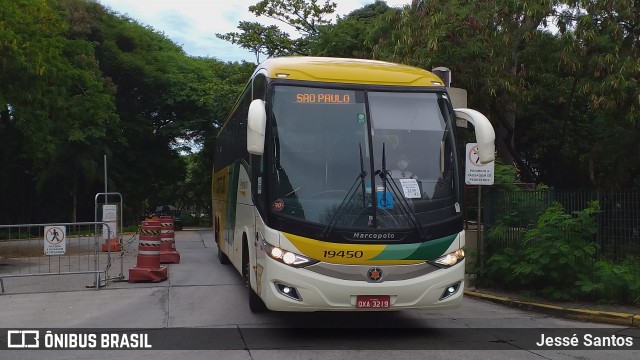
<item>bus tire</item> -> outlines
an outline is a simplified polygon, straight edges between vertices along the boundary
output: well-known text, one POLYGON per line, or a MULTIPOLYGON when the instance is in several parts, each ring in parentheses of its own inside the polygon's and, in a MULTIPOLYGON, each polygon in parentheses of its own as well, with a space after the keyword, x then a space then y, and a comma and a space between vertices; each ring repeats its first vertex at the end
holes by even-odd
POLYGON ((250 277, 250 271, 251 273, 248 251, 248 241, 246 240, 246 236, 243 236, 243 254, 242 258, 243 264, 243 276, 248 292, 248 298, 249 308, 252 313, 260 313, 268 311, 268 309, 263 301, 255 291, 251 288, 250 277))
POLYGON ((223 253, 219 245, 217 248, 217 254, 220 264, 226 265, 230 264, 230 261, 227 255, 223 253))
POLYGON ((220 228, 218 219, 216 216, 214 227, 214 238, 217 245, 217 254, 220 264, 227 265, 231 263, 227 255, 223 253, 220 247, 220 240, 221 242, 220 235, 220 228))
POLYGON ((218 217, 216 215, 214 225, 214 239, 216 243, 219 247, 220 239, 220 229, 218 217))
POLYGON ((249 287, 248 289, 249 293, 249 307, 251 312, 254 313, 261 313, 269 311, 262 299, 249 287))

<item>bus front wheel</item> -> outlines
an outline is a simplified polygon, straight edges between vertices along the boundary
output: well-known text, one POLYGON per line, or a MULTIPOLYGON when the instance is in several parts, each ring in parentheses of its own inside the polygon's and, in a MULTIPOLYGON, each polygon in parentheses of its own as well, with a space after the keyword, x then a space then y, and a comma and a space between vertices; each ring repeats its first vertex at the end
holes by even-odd
POLYGON ((219 222, 217 216, 216 218, 214 228, 214 233, 215 241, 217 245, 217 256, 221 264, 226 265, 230 264, 230 261, 227 255, 223 253, 220 247, 221 242, 221 238, 219 222))
POLYGON ((261 298, 259 297, 251 287, 248 287, 249 295, 249 307, 252 313, 260 313, 268 311, 268 309, 261 298))
POLYGON ((220 264, 226 265, 230 264, 230 261, 227 255, 223 253, 219 245, 217 248, 217 254, 220 264))
POLYGON ((243 276, 248 292, 248 299, 250 311, 253 313, 260 313, 268 311, 268 309, 263 301, 256 292, 252 289, 250 281, 250 275, 251 271, 249 259, 246 239, 243 239, 243 276))

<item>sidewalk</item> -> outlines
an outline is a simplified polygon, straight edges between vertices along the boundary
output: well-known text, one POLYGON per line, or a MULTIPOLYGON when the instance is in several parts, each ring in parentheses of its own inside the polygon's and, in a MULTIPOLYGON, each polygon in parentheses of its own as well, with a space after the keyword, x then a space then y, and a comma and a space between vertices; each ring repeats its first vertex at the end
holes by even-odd
POLYGON ((472 298, 488 301, 513 308, 517 308, 527 311, 535 311, 569 319, 625 326, 640 327, 640 307, 636 310, 625 306, 625 312, 612 311, 608 310, 596 310, 587 308, 584 306, 580 308, 563 305, 559 303, 554 304, 521 300, 511 297, 511 295, 500 294, 494 291, 481 289, 465 289, 465 295, 472 298))

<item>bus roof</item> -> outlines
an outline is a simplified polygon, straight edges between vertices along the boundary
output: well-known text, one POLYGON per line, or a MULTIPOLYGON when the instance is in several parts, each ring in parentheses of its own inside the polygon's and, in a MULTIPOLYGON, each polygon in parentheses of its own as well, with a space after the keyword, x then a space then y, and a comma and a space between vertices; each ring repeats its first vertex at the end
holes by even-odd
POLYGON ((374 60, 321 57, 308 57, 301 56, 293 57, 270 58, 258 65, 255 74, 259 72, 265 72, 268 78, 280 78, 292 80, 301 80, 323 82, 407 86, 433 86, 440 87, 444 86, 442 80, 434 74, 426 70, 410 66, 374 60))

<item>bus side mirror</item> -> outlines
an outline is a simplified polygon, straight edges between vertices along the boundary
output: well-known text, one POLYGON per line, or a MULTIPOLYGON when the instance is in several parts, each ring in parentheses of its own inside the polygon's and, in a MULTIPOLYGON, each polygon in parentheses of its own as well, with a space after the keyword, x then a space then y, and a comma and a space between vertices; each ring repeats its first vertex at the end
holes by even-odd
POLYGON ((489 120, 481 113, 475 110, 463 108, 454 109, 456 117, 461 120, 465 120, 471 122, 475 128, 476 140, 478 148, 480 163, 485 164, 495 160, 495 132, 489 120))
POLYGON ((264 151, 265 133, 267 116, 266 115, 266 110, 264 101, 260 99, 255 99, 250 104, 248 113, 247 134, 247 150, 250 154, 257 155, 262 155, 264 151))

